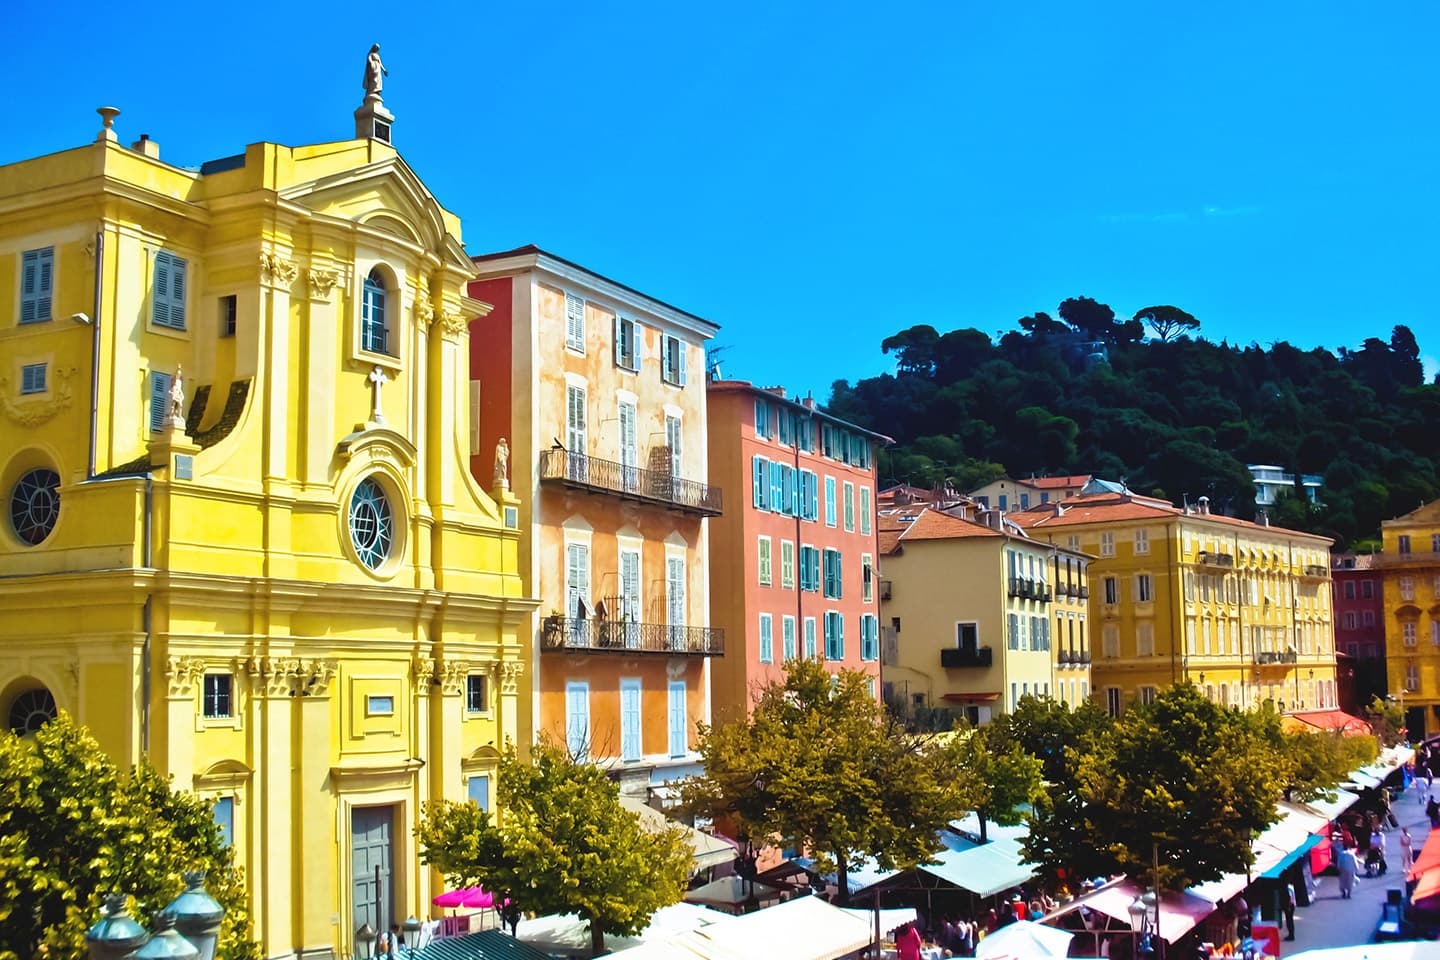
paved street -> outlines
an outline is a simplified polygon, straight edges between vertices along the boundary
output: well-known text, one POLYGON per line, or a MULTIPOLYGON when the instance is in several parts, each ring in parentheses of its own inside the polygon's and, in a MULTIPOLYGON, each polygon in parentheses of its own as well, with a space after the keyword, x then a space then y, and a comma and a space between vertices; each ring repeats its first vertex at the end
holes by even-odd
MULTIPOLYGON (((1366 943, 1371 941, 1388 888, 1404 888, 1404 875, 1400 868, 1399 828, 1393 828, 1386 835, 1389 870, 1385 875, 1374 878, 1359 877, 1355 895, 1349 900, 1340 899, 1337 877, 1325 876, 1316 879, 1317 895, 1311 905, 1296 910, 1296 941, 1281 943, 1286 955, 1310 949, 1366 943)), ((1417 803, 1414 786, 1396 798, 1393 809, 1402 827, 1408 827, 1415 842, 1414 849, 1417 857, 1430 830, 1423 804, 1417 803)))

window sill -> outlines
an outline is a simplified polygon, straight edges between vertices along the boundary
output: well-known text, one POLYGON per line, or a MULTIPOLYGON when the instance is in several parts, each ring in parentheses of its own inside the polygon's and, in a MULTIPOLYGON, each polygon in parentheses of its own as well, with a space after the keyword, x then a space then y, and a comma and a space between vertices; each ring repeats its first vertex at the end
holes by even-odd
POLYGON ((177 340, 188 341, 192 339, 190 328, 175 328, 156 324, 152 321, 146 323, 146 328, 147 332, 177 340))
POLYGON ((400 373, 404 368, 399 357, 386 353, 378 353, 361 348, 354 353, 354 359, 364 366, 379 366, 390 372, 400 373))

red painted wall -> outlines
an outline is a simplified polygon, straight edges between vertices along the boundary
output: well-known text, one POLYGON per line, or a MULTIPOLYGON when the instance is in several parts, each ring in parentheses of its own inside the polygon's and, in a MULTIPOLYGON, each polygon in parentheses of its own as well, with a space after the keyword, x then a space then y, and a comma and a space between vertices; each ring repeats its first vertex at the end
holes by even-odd
POLYGON ((482 488, 489 490, 492 484, 494 467, 494 451, 499 438, 505 437, 513 442, 511 435, 513 279, 507 277, 469 283, 467 293, 471 297, 494 306, 488 315, 474 319, 470 325, 470 379, 481 381, 479 455, 471 457, 471 470, 482 488))

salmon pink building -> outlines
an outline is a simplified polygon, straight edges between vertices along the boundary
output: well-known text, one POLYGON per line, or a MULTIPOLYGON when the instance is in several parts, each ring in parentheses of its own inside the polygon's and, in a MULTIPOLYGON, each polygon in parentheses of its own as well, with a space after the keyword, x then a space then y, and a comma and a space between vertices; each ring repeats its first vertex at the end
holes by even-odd
POLYGON ((872 692, 879 697, 880 636, 875 511, 875 449, 890 439, 829 415, 809 400, 790 400, 782 388, 761 388, 739 380, 712 380, 708 383, 709 455, 711 478, 730 492, 724 515, 711 521, 711 620, 727 634, 727 656, 713 662, 712 691, 717 721, 741 714, 754 704, 758 687, 781 676, 785 661, 800 656, 819 659, 832 669, 846 668, 870 674, 872 692))
POLYGON ((626 792, 644 795, 648 788, 697 770, 695 725, 709 719, 709 663, 724 654, 723 632, 712 628, 708 608, 707 519, 721 514, 721 490, 708 480, 704 343, 716 333, 716 325, 532 246, 474 258, 478 277, 467 292, 493 308, 471 324, 472 471, 487 487, 507 476, 530 536, 521 541, 519 562, 525 581, 540 603, 526 636, 531 645, 520 740, 543 737, 614 771, 626 792))

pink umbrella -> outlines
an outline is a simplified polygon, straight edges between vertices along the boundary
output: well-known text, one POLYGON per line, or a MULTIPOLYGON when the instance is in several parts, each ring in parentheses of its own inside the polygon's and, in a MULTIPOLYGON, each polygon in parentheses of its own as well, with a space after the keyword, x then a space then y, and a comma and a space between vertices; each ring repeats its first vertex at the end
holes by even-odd
POLYGON ((432 902, 437 906, 448 908, 489 908, 494 906, 494 895, 480 887, 473 887, 449 891, 435 897, 432 902))

